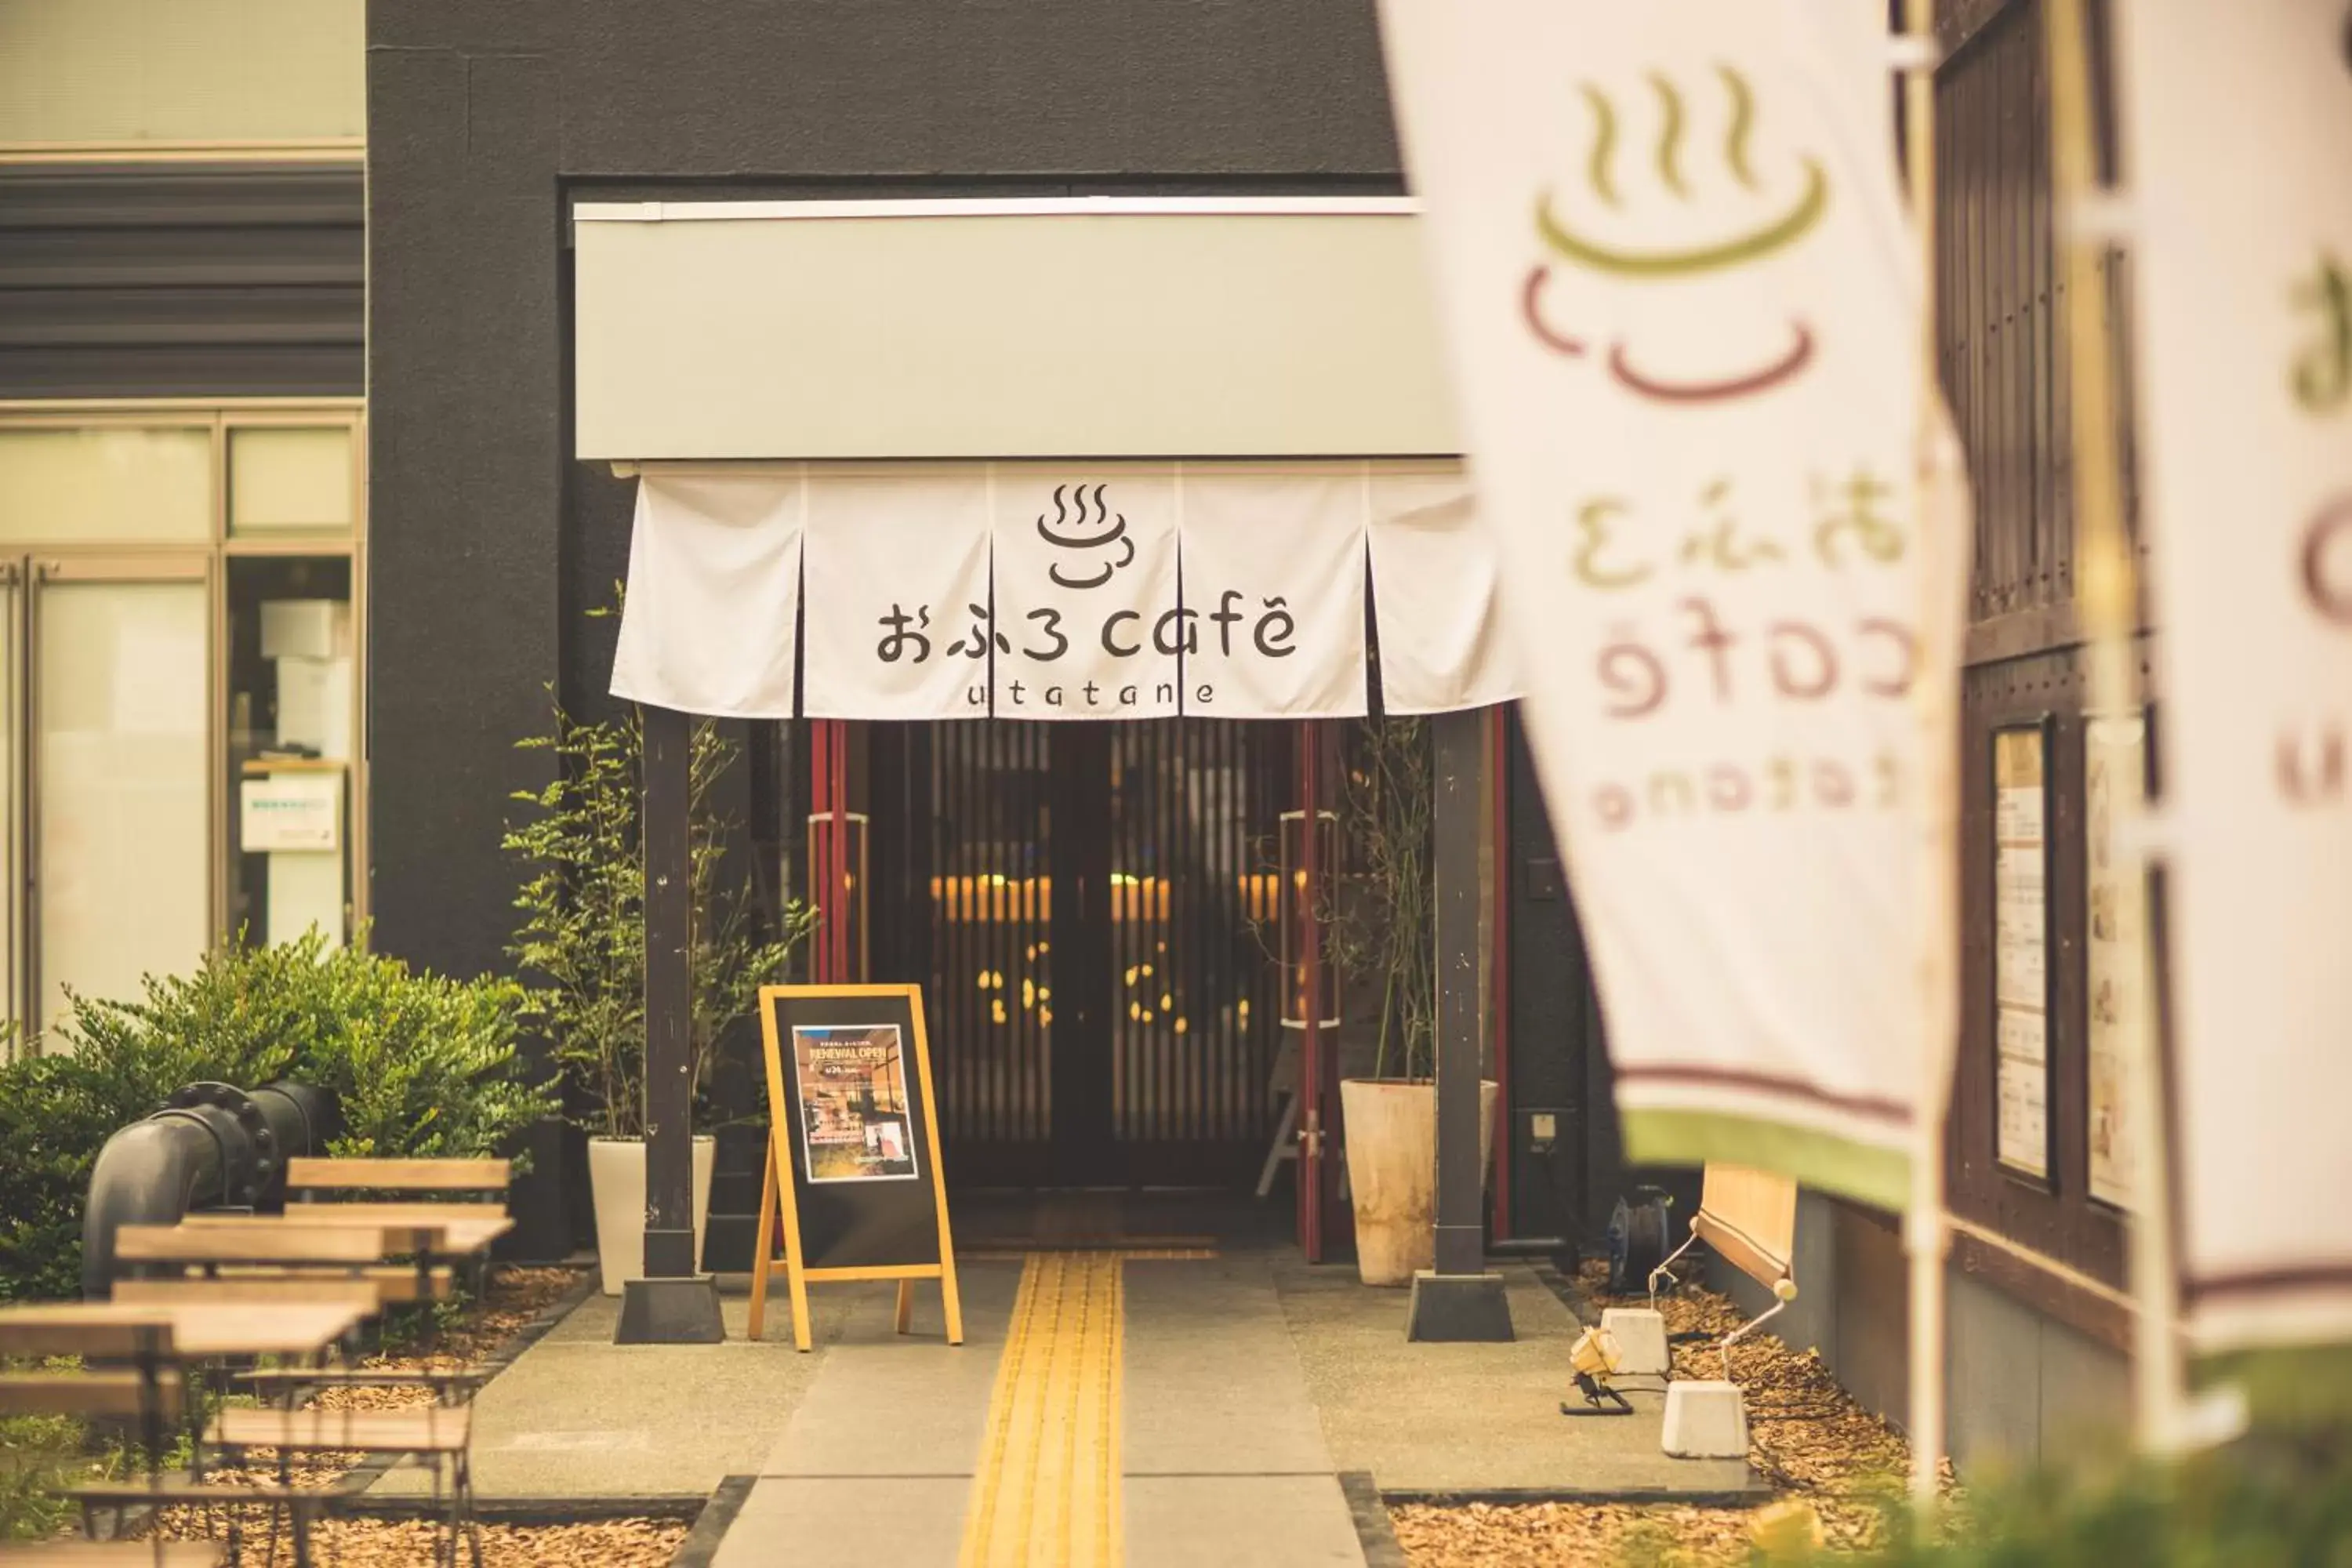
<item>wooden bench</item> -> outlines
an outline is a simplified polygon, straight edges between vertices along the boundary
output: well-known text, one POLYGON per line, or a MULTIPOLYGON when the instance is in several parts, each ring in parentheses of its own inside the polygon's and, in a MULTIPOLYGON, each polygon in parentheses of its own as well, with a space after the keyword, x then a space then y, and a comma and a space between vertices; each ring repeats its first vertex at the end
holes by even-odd
POLYGON ((1797 1193, 1795 1180, 1779 1173, 1711 1162, 1704 1167, 1701 1202, 1690 1223, 1691 1237, 1651 1272, 1648 1284, 1654 1305, 1661 1279, 1675 1280, 1671 1266, 1702 1240, 1721 1258, 1769 1289, 1775 1304, 1754 1320, 1732 1331, 1721 1342, 1726 1381, 1729 1381, 1730 1347, 1797 1300, 1798 1288, 1793 1277, 1793 1238, 1797 1193))
MULTIPOLYGON (((298 1506, 285 1489, 240 1483, 199 1485, 195 1477, 164 1474, 162 1458, 166 1436, 188 1408, 180 1337, 171 1318, 160 1311, 149 1318, 60 1303, 53 1309, 15 1309, 0 1313, 0 1354, 21 1357, 79 1356, 98 1364, 96 1370, 0 1374, 0 1415, 49 1414, 136 1421, 146 1462, 145 1475, 61 1489, 61 1495, 80 1503, 87 1535, 99 1510, 194 1500, 234 1505, 298 1506)), ((224 1547, 209 1542, 181 1542, 81 1541, 0 1547, 0 1564, 163 1564, 169 1568, 207 1568, 225 1560, 224 1547)))
MULTIPOLYGON (((289 1161, 287 1216, 291 1217, 367 1217, 403 1223, 504 1221, 512 1164, 502 1158, 305 1158, 289 1161)), ((488 1242, 468 1269, 468 1285, 478 1294, 487 1289, 488 1242)))

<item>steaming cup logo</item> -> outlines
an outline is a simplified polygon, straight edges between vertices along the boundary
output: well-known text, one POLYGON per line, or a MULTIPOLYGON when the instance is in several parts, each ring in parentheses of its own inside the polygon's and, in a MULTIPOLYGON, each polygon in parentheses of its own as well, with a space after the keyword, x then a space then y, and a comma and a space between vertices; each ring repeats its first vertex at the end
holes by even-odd
MULTIPOLYGON (((1581 361, 1594 353, 1587 339, 1555 325, 1545 310, 1545 297, 1555 267, 1569 266, 1627 285, 1684 284, 1752 265, 1798 243, 1816 228, 1829 205, 1829 176, 1817 158, 1801 153, 1793 195, 1771 197, 1750 156, 1759 111, 1748 79, 1733 66, 1718 65, 1715 71, 1727 117, 1722 149, 1722 173, 1695 183, 1686 165, 1689 107, 1681 85, 1659 71, 1644 77, 1658 110, 1658 136, 1650 166, 1659 190, 1631 193, 1621 184, 1621 107, 1603 89, 1587 81, 1580 87, 1594 129, 1578 199, 1571 204, 1549 186, 1537 194, 1533 224, 1546 257, 1532 267, 1521 286, 1520 314, 1537 342, 1555 354, 1581 361), (1756 217, 1672 246, 1629 245, 1611 237, 1638 216, 1657 215, 1666 203, 1675 211, 1708 212, 1720 205, 1758 210, 1756 217), (1738 189, 1731 203, 1715 201, 1725 179, 1738 189)), ((1669 404, 1702 404, 1762 394, 1797 376, 1813 358, 1814 336, 1803 319, 1790 320, 1787 348, 1775 356, 1700 377, 1665 375, 1643 367, 1639 355, 1622 339, 1610 342, 1601 362, 1612 378, 1635 395, 1669 404)))
POLYGON ((1088 590, 1108 584, 1116 572, 1131 564, 1136 558, 1136 543, 1128 534, 1125 515, 1111 513, 1105 501, 1106 485, 1098 483, 1089 489, 1084 484, 1057 486, 1054 492, 1055 516, 1050 521, 1041 513, 1035 521, 1038 533, 1047 544, 1087 554, 1072 556, 1073 574, 1066 575, 1060 561, 1049 566, 1048 576, 1058 586, 1074 590, 1088 590))

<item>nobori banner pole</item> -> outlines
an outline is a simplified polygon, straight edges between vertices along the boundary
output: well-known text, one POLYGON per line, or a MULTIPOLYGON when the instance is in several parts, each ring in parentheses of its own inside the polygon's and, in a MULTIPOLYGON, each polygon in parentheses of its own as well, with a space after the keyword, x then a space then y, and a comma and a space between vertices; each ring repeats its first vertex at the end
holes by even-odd
POLYGON ((645 1014, 647 1043, 644 1078, 646 1200, 643 1279, 626 1282, 615 1343, 710 1343, 725 1338, 714 1279, 697 1273, 691 1173, 693 1077, 691 1048, 689 763, 693 721, 682 711, 641 706, 643 794, 640 829, 644 870, 645 1014))
MULTIPOLYGON (((1921 992, 1929 1014, 1922 1037, 1921 1074, 1906 1236, 1909 1269, 1909 1426, 1914 1463, 1912 1485, 1915 1504, 1925 1510, 1937 1503, 1946 1435, 1947 1253, 1945 1124, 1956 1042, 1955 991, 1944 973, 1953 959, 1944 937, 1957 894, 1958 822, 1952 770, 1929 767, 1923 832, 1921 992)), ((1903 23, 1912 54, 1903 76, 1905 169, 1916 247, 1920 393, 1915 454, 1915 513, 1924 532, 1938 519, 1940 402, 1936 256, 1935 65, 1934 0, 1906 0, 1903 23)), ((1956 694, 1922 681, 1914 689, 1932 747, 1958 744, 1949 721, 1956 694)), ((1924 589, 1929 595, 1950 591, 1929 572, 1924 589)))
POLYGON ((1412 1285, 1407 1337, 1419 1341, 1508 1341, 1515 1337, 1501 1277, 1484 1268, 1479 964, 1481 767, 1484 751, 1484 714, 1475 710, 1440 714, 1430 721, 1434 755, 1435 1011, 1433 1050, 1436 1085, 1436 1212, 1434 1270, 1417 1273, 1412 1285))
MULTIPOLYGON (((2114 718, 2141 707, 2137 668, 2138 593, 2132 546, 2124 531, 2103 269, 2109 238, 2090 218, 2102 199, 2095 161, 2084 19, 2080 0, 2047 0, 2045 6, 2053 165, 2066 300, 2062 336, 2074 386, 2071 410, 2080 617, 2089 643, 2088 703, 2095 714, 2114 718)), ((2147 1013, 2146 987, 2117 986, 2116 1028, 2135 1160, 2128 1247, 2131 1287, 2136 1304, 2134 1358, 2136 1437, 2144 1451, 2163 1452, 2178 1441, 2182 1394, 2172 1208, 2160 1058, 2147 1013)), ((2146 872, 2138 791, 2118 787, 2111 793, 2112 830, 2120 885, 2144 886, 2146 872)))

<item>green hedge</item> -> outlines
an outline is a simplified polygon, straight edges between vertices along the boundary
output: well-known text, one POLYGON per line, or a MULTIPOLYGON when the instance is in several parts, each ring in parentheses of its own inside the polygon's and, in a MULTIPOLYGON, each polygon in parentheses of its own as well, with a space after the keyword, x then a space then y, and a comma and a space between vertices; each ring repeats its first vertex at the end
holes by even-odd
POLYGON ((518 987, 496 978, 462 982, 411 970, 404 963, 354 948, 329 949, 317 933, 293 943, 266 948, 223 945, 188 976, 148 977, 136 1002, 80 998, 45 1051, 0 1068, 0 1300, 70 1296, 79 1293, 80 1211, 98 1150, 114 1130, 149 1113, 183 1083, 207 1079, 250 1089, 280 1078, 333 1090, 344 1122, 330 1152, 341 1154, 441 1156, 510 1153, 522 1129, 558 1111, 551 1086, 533 1080, 518 1051, 518 987))

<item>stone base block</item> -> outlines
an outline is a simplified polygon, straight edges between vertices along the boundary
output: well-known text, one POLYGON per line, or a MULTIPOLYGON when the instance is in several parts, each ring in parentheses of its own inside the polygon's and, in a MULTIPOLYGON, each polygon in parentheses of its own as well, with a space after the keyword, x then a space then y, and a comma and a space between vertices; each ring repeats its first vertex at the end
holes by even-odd
POLYGON ((1667 1334, 1662 1313, 1654 1309, 1612 1308, 1603 1310, 1601 1327, 1613 1337, 1620 1353, 1619 1373, 1623 1375, 1665 1375, 1670 1364, 1667 1334))
POLYGON ((617 1344, 682 1343, 712 1344, 724 1342, 725 1331, 714 1275, 706 1274, 678 1278, 642 1279, 626 1281, 614 1342, 617 1344))
POLYGON ((1735 1384, 1720 1381, 1677 1381, 1669 1385, 1665 1407, 1662 1447, 1668 1456, 1689 1458, 1745 1458, 1748 1449, 1748 1426, 1741 1393, 1735 1384))
POLYGON ((1409 1303, 1407 1339, 1413 1342, 1509 1342, 1515 1338, 1504 1281, 1500 1273, 1453 1276, 1420 1269, 1413 1278, 1409 1303))

